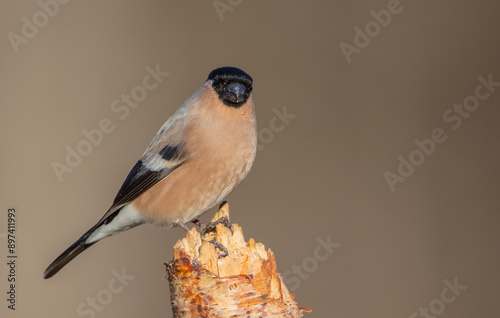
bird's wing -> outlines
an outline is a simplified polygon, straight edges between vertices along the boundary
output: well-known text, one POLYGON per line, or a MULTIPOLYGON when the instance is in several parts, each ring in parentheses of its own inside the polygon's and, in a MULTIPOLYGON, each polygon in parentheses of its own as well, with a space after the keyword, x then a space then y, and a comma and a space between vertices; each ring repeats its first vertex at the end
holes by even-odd
MULTIPOLYGON (((178 156, 169 160, 163 159, 162 154, 154 154, 145 161, 139 160, 130 172, 117 194, 111 208, 122 206, 130 202, 175 171, 179 167, 184 163, 185 159, 178 156), (155 164, 159 168, 153 168, 155 164)), ((174 146, 168 145, 163 148, 177 153, 182 146, 178 144, 174 146)))
POLYGON ((128 175, 118 192, 111 207, 98 223, 102 223, 114 213, 119 211, 121 207, 132 201, 146 191, 159 182, 167 177, 183 164, 188 159, 188 150, 185 146, 183 137, 187 120, 182 108, 168 120, 161 128, 156 135, 140 160, 137 162, 128 175))

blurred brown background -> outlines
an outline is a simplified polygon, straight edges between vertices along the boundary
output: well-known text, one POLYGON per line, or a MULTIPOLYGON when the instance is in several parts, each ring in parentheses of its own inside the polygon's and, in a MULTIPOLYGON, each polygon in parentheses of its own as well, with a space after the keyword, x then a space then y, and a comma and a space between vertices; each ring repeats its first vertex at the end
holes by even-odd
POLYGON ((50 280, 41 279, 45 267, 104 214, 125 177, 161 125, 216 67, 230 65, 245 69, 254 79, 254 95, 258 117, 260 150, 250 176, 228 197, 234 222, 242 225, 247 239, 253 237, 275 251, 280 272, 300 305, 315 309, 309 317, 497 317, 500 312, 498 297, 500 254, 499 149, 500 82, 499 5, 491 1, 309 1, 122 1, 7 1, 0 3, 0 103, 1 107, 0 258, 1 317, 28 317, 171 317, 169 294, 163 263, 172 257, 172 246, 184 233, 179 229, 168 230, 143 226, 105 240, 86 251, 50 280), (17 207, 17 311, 7 310, 7 207, 17 207), (89 150, 81 145, 89 154, 59 181, 52 164, 66 164, 67 147, 74 149, 86 138, 82 131, 96 129, 103 118, 108 118, 115 129, 89 150), (157 67, 169 75, 145 96, 138 96, 147 67, 157 67), (133 92, 142 100, 127 113, 113 111, 113 101, 133 92), (428 141, 437 127, 444 142, 428 141), (418 149, 415 139, 423 142, 430 156, 418 149), (392 189, 385 176, 391 173, 392 189), (466 100, 469 110, 458 105, 466 100))

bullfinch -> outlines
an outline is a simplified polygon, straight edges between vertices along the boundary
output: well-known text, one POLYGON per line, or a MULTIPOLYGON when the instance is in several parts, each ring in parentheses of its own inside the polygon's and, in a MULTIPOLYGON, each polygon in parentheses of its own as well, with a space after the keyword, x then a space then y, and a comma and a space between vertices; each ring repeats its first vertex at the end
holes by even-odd
POLYGON ((107 237, 145 223, 170 227, 179 226, 187 230, 186 223, 191 221, 198 222, 198 217, 221 201, 246 177, 250 170, 256 155, 257 136, 255 112, 252 94, 252 78, 242 70, 234 67, 221 67, 212 71, 205 82, 176 111, 161 127, 140 159, 131 170, 117 194, 110 208, 98 222, 50 264, 44 273, 44 278, 50 278, 70 261, 93 244, 107 237))

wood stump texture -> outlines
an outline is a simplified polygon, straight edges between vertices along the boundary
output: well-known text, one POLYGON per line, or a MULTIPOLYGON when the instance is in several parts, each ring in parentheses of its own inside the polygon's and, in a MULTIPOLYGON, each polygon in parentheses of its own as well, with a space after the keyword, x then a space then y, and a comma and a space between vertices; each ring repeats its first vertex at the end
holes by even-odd
MULTIPOLYGON (((253 238, 245 242, 241 227, 234 223, 234 235, 224 224, 218 224, 215 232, 208 233, 202 238, 196 228, 192 228, 183 239, 178 241, 174 247, 174 260, 166 264, 171 294, 171 301, 174 317, 180 318, 223 317, 302 317, 302 311, 310 312, 310 309, 299 307, 285 286, 281 277, 278 273, 274 255, 270 249, 266 250, 262 243, 256 243, 253 238), (212 245, 211 240, 215 240, 227 248, 229 254, 223 258, 223 252, 212 245)), ((212 220, 215 221, 225 216, 229 219, 229 208, 227 203, 222 205, 212 220)))

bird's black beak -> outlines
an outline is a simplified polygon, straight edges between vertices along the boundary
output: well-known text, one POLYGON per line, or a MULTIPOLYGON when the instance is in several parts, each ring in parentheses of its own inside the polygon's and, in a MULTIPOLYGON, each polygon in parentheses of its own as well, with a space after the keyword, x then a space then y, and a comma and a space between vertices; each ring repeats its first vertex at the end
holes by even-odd
POLYGON ((235 104, 237 104, 241 102, 245 99, 245 93, 246 89, 245 86, 239 83, 235 82, 232 83, 228 85, 227 85, 226 89, 223 94, 224 94, 224 98, 235 104))

